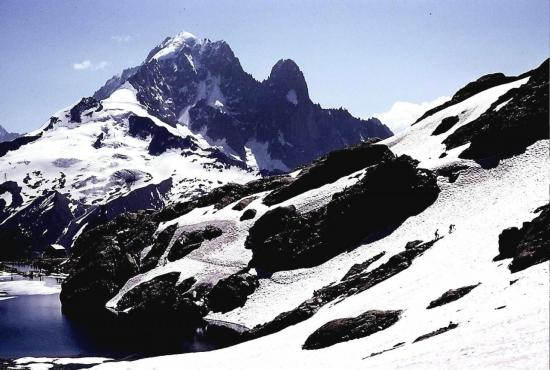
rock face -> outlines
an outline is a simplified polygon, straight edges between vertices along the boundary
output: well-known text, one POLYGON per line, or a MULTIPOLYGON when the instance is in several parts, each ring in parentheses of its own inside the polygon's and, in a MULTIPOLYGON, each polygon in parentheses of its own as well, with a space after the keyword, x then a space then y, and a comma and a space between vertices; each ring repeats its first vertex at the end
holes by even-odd
POLYGON ((431 309, 435 307, 441 306, 446 304, 457 300, 469 293, 480 284, 474 284, 476 285, 467 286, 455 289, 451 289, 446 292, 440 297, 430 302, 427 309, 431 309))
POLYGON ((508 258, 513 258, 509 266, 510 270, 514 272, 520 271, 536 264, 550 260, 550 205, 547 204, 539 209, 540 214, 530 222, 525 222, 520 229, 514 227, 506 229, 499 235, 499 255, 494 259, 497 260, 508 258))
POLYGON ((102 108, 102 104, 92 97, 86 97, 81 99, 81 101, 73 107, 70 111, 70 121, 80 123, 82 118, 82 114, 87 111, 90 110, 100 111, 102 108))
POLYGON ((150 52, 143 64, 110 80, 94 96, 101 99, 118 86, 128 83, 137 91, 138 100, 147 107, 149 113, 173 125, 180 123, 190 128, 194 132, 200 132, 213 142, 225 142, 227 146, 226 155, 237 155, 243 161, 247 160, 247 150, 251 151, 260 170, 268 172, 288 170, 307 163, 330 151, 354 144, 371 137, 387 138, 393 133, 377 119, 362 120, 354 117, 344 109, 324 109, 310 100, 304 75, 292 60, 280 60, 274 66, 267 80, 260 82, 245 72, 228 44, 223 41, 201 40, 188 33, 182 33, 172 38, 168 38, 150 52))
POLYGON ((63 195, 55 191, 37 198, 13 217, 10 218, 0 225, 0 240, 2 240, 2 245, 0 248, 0 258, 5 259, 11 259, 19 257, 23 255, 29 257, 43 252, 46 247, 56 242, 58 238, 62 235, 64 229, 71 219, 79 212, 78 207, 78 203, 72 202, 63 195))
POLYGON ((474 121, 458 129, 443 141, 448 150, 470 142, 472 144, 460 154, 461 158, 480 160, 491 158, 497 159, 504 158, 523 153, 528 146, 539 140, 549 139, 549 94, 549 66, 547 59, 543 64, 536 69, 521 76, 530 78, 524 85, 511 90, 499 97, 497 101, 492 104, 491 108, 474 121))
POLYGON ((242 216, 240 217, 240 221, 244 221, 247 220, 252 219, 256 216, 256 212, 258 212, 254 209, 247 209, 247 210, 243 212, 242 216))
POLYGON ((457 116, 450 116, 452 117, 447 117, 443 119, 433 132, 432 135, 438 135, 446 132, 452 128, 455 124, 459 122, 459 117, 457 116))
POLYGON ((232 275, 227 278, 221 280, 213 287, 208 296, 208 304, 210 309, 215 312, 227 312, 244 305, 248 296, 253 293, 259 285, 257 276, 246 273, 232 275))
POLYGON ((366 167, 391 159, 393 155, 389 149, 383 145, 375 145, 371 142, 366 142, 345 149, 332 152, 302 169, 296 179, 292 182, 272 192, 265 197, 264 203, 268 205, 273 205, 284 201, 312 189, 320 187, 366 167))
POLYGON ((299 214, 293 206, 272 209, 259 218, 251 229, 244 245, 253 251, 252 265, 261 269, 272 271, 314 266, 323 262, 366 239, 380 237, 399 225, 409 217, 419 213, 435 201, 439 193, 435 175, 430 171, 417 168, 417 162, 406 156, 396 157, 392 154, 391 160, 383 157, 379 163, 369 168, 362 179, 355 185, 339 193, 334 194, 332 199, 327 205, 306 214, 299 214), (365 213, 364 209, 372 209, 378 211, 365 213))
POLYGON ((368 336, 385 329, 396 323, 400 319, 401 311, 397 310, 390 311, 370 310, 356 317, 339 319, 331 321, 323 325, 308 337, 302 348, 309 350, 323 348, 339 343, 368 336))

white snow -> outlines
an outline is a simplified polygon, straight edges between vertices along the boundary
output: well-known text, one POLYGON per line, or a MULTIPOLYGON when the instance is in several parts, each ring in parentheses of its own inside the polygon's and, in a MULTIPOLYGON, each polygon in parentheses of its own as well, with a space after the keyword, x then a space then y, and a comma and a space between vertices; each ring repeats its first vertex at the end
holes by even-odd
POLYGON ((99 364, 113 360, 109 358, 97 357, 66 358, 59 358, 37 357, 26 357, 15 360, 16 369, 27 369, 36 370, 49 369, 57 365, 68 365, 72 364, 79 365, 90 365, 99 364))
POLYGON ((497 105, 494 109, 494 111, 498 111, 512 100, 512 98, 509 99, 497 105))
MULTIPOLYGON (((198 40, 194 35, 188 32, 182 32, 177 35, 167 40, 160 45, 161 48, 151 59, 161 60, 171 58, 175 56, 183 47, 188 46, 193 46, 198 40)), ((194 68, 194 65, 190 59, 191 64, 194 68)))
POLYGON ((0 291, 4 291, 13 296, 24 295, 37 295, 54 294, 59 293, 61 289, 59 285, 53 286, 48 286, 45 281, 33 280, 15 280, 13 281, 0 281, 0 291))
POLYGON ((6 208, 10 206, 12 203, 12 197, 11 193, 7 192, 3 192, 5 193, 0 194, 0 199, 4 200, 6 208))
POLYGON ((287 92, 286 97, 287 101, 296 106, 298 103, 297 95, 295 90, 292 89, 287 92))

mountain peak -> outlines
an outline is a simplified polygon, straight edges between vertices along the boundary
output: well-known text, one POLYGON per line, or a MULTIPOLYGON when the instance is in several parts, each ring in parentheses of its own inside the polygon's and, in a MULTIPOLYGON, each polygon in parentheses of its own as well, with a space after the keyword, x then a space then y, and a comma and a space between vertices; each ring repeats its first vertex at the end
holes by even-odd
POLYGON ((283 94, 285 96, 290 93, 292 96, 296 96, 296 100, 297 102, 309 100, 308 90, 304 75, 297 64, 291 59, 281 59, 273 66, 268 79, 265 81, 274 92, 283 94))
POLYGON ((184 31, 172 37, 167 37, 163 42, 153 49, 147 58, 147 61, 153 60, 159 60, 171 58, 178 54, 182 50, 186 48, 190 48, 202 42, 196 36, 188 32, 184 31))

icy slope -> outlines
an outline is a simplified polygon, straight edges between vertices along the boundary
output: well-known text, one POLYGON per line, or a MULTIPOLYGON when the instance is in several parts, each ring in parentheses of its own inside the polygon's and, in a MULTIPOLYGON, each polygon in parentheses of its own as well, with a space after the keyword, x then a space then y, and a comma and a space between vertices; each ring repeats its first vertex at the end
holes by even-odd
MULTIPOLYGON (((408 241, 433 239, 436 229, 442 237, 404 271, 362 292, 326 305, 310 318, 273 334, 231 347, 206 353, 193 353, 102 365, 99 369, 168 369, 179 364, 199 369, 285 368, 378 368, 453 369, 476 368, 547 369, 549 353, 548 263, 539 264, 513 274, 507 269, 508 261, 492 262, 498 251, 498 236, 506 227, 517 226, 536 217, 535 209, 548 202, 548 140, 539 140, 517 156, 502 159, 494 168, 483 168, 476 162, 459 158, 460 148, 448 151, 447 156, 439 158, 444 149, 443 140, 459 128, 472 122, 508 91, 528 82, 528 77, 513 82, 493 87, 425 118, 398 137, 383 142, 398 154, 408 154, 420 160, 423 167, 439 171, 453 165, 458 169, 452 178, 445 175, 437 177, 441 192, 436 201, 421 214, 411 217, 388 236, 340 255, 316 267, 277 272, 259 279, 259 286, 248 298, 243 306, 226 313, 210 313, 206 318, 239 324, 249 328, 272 320, 282 312, 291 310, 313 295, 313 291, 341 279, 351 267, 383 252, 387 253, 368 268, 372 271, 403 250, 408 241), (395 325, 369 336, 316 350, 303 350, 302 345, 313 332, 331 320, 356 316, 370 309, 403 310, 401 318, 395 325), (453 302, 428 310, 427 305, 447 291, 479 283, 470 293, 453 302), (445 134, 433 136, 433 131, 444 118, 457 115, 459 119, 455 126, 445 134), (444 333, 416 342, 417 338, 448 326, 450 322, 459 326, 444 333), (456 225, 453 232, 448 232, 450 224, 456 225)), ((184 228, 200 223, 216 223, 230 232, 231 243, 223 243, 214 239, 177 261, 169 262, 131 280, 108 305, 113 308, 124 292, 166 271, 180 271, 180 281, 193 274, 197 279, 211 282, 244 266, 251 256, 243 244, 250 221, 238 222, 239 213, 233 210, 235 202, 221 209, 198 208, 161 226, 165 228, 174 223, 184 228)), ((326 203, 335 192, 353 184, 357 179, 352 175, 289 199, 284 204, 293 204, 300 210, 310 210, 326 203)), ((248 206, 257 210, 256 220, 269 209, 261 203, 264 192, 248 206)))

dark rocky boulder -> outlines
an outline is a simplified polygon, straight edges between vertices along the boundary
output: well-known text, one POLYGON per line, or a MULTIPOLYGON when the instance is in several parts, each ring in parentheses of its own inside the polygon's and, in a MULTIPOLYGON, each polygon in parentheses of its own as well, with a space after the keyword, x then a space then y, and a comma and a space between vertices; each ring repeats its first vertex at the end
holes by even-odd
POLYGON ((284 186, 283 186, 267 195, 264 199, 265 205, 273 205, 282 202, 312 189, 318 188, 364 168, 381 162, 393 158, 392 152, 384 145, 374 145, 369 141, 361 144, 332 152, 325 156, 315 161, 303 169, 295 180, 284 186))
POLYGON ((158 323, 172 325, 194 326, 201 321, 205 313, 205 308, 200 304, 196 304, 201 300, 189 290, 195 285, 195 279, 191 277, 178 284, 179 273, 173 272, 156 277, 135 287, 125 294, 119 301, 116 308, 120 312, 124 311, 126 316, 137 322, 158 323))
POLYGON ((96 138, 96 139, 92 145, 95 149, 98 149, 102 147, 103 145, 104 134, 102 131, 96 138))
POLYGON ((328 303, 336 300, 340 300, 364 291, 390 278, 410 267, 414 259, 420 256, 427 250, 432 247, 436 240, 428 242, 414 241, 407 243, 404 251, 393 256, 386 262, 371 271, 367 271, 368 267, 382 257, 385 253, 381 253, 369 259, 362 263, 353 265, 340 282, 331 284, 315 291, 311 298, 303 302, 293 310, 284 312, 280 314, 271 321, 255 327, 242 335, 243 340, 252 339, 271 334, 290 326, 306 320, 312 316, 322 307, 328 303))
POLYGON ((456 328, 458 327, 458 324, 450 322, 448 326, 444 327, 441 328, 429 333, 422 335, 414 340, 413 343, 428 339, 434 336, 439 335, 456 328))
POLYGON ((430 302, 426 309, 431 309, 440 306, 444 305, 457 300, 469 293, 480 284, 477 284, 463 287, 455 289, 451 289, 446 292, 438 298, 430 302))
POLYGON ((102 111, 103 107, 100 102, 92 97, 86 97, 82 98, 80 102, 70 109, 70 121, 80 123, 81 121, 81 117, 84 112, 88 110, 94 109, 95 112, 102 111))
POLYGON ((222 235, 222 229, 209 225, 204 228, 188 232, 182 232, 171 247, 167 257, 168 261, 174 261, 182 258, 195 249, 199 248, 204 241, 214 239, 222 235))
POLYGON ((436 177, 431 171, 417 168, 418 163, 406 155, 397 158, 393 157, 369 168, 364 177, 355 184, 339 193, 334 194, 332 200, 325 206, 305 214, 299 214, 293 206, 275 208, 265 213, 250 229, 245 244, 253 253, 251 265, 267 271, 273 271, 315 266, 354 246, 361 242, 382 237, 397 227, 409 217, 418 214, 435 201, 439 193, 436 177), (365 210, 377 210, 372 213, 365 210))
POLYGON ((541 213, 530 222, 524 222, 520 229, 514 227, 506 229, 499 235, 499 255, 494 259, 497 260, 508 258, 513 258, 509 266, 510 270, 514 272, 520 271, 534 265, 550 260, 550 204, 537 209, 541 213))
POLYGON ((240 218, 240 221, 244 221, 246 220, 253 219, 256 215, 257 211, 254 209, 247 209, 242 215, 240 218))
POLYGON ((525 74, 531 78, 524 85, 510 90, 493 103, 489 109, 474 121, 456 130, 443 141, 448 150, 470 142, 470 146, 459 155, 462 158, 476 160, 489 167, 494 166, 494 162, 502 158, 506 158, 523 153, 527 147, 537 141, 549 138, 549 120, 548 59, 540 67, 525 74), (497 111, 496 106, 507 103, 497 111))
POLYGON ((241 200, 232 207, 233 210, 240 211, 244 210, 246 207, 256 199, 259 197, 255 196, 251 196, 241 200))
POLYGON ((402 311, 398 310, 385 311, 377 310, 370 310, 356 317, 339 319, 331 321, 323 325, 308 337, 302 348, 308 350, 324 348, 339 343, 368 336, 385 329, 395 324, 399 319, 402 311))
POLYGON ((447 117, 443 119, 433 132, 432 134, 433 136, 441 134, 446 132, 452 128, 455 124, 459 122, 459 117, 457 116, 450 116, 452 117, 447 117))
POLYGON ((245 303, 248 296, 252 294, 259 286, 259 284, 257 276, 246 273, 241 273, 239 274, 235 274, 221 280, 213 287, 208 296, 208 306, 212 311, 225 313, 238 307, 242 307, 245 303))

